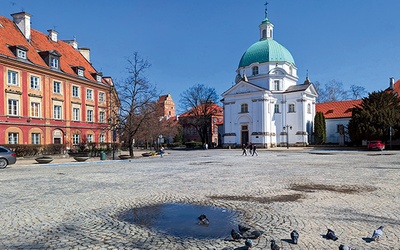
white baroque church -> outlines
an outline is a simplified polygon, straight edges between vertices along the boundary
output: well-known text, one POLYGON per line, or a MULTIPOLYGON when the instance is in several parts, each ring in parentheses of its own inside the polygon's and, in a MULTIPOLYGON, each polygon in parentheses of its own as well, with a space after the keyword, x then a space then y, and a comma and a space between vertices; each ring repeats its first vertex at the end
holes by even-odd
POLYGON ((312 135, 317 93, 313 85, 307 77, 303 84, 298 84, 297 68, 290 52, 283 46, 273 39, 274 25, 268 20, 267 15, 259 26, 261 39, 249 47, 240 60, 234 85, 222 94, 224 111, 223 147, 236 147, 249 142, 260 147, 291 146, 305 146, 309 144, 312 135))

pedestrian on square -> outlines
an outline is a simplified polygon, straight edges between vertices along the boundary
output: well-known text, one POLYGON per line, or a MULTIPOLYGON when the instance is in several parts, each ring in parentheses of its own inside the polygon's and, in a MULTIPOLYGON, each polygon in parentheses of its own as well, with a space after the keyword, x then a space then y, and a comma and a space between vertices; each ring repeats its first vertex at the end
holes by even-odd
POLYGON ((164 149, 164 148, 162 145, 160 149, 160 153, 161 159, 163 157, 164 149))
POLYGON ((244 144, 242 144, 242 151, 243 149, 242 157, 243 155, 247 156, 247 152, 246 145, 244 144))
POLYGON ((256 145, 254 144, 252 145, 253 149, 252 147, 253 152, 252 156, 254 156, 255 153, 257 157, 258 155, 258 153, 256 151, 256 145))
POLYGON ((249 155, 252 155, 252 146, 251 142, 248 142, 248 147, 247 147, 249 150, 249 155))

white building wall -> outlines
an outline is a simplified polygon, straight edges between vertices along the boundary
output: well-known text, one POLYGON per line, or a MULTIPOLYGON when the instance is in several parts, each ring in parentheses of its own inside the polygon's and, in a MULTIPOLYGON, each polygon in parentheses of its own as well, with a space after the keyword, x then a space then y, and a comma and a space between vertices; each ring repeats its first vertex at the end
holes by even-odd
MULTIPOLYGON (((337 119, 327 119, 325 120, 326 126, 326 137, 327 143, 340 143, 340 135, 338 131, 338 125, 344 125, 345 129, 347 127, 350 120, 350 118, 339 118, 337 119)), ((343 138, 346 142, 350 140, 349 139, 347 136, 347 138, 343 138)))

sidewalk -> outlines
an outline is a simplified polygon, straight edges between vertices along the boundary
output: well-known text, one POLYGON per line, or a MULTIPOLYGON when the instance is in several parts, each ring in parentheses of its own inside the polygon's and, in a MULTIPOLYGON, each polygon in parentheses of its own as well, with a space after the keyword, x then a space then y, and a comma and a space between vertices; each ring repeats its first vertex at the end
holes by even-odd
MULTIPOLYGON (((73 157, 68 155, 69 154, 62 155, 64 154, 60 154, 56 155, 52 155, 53 161, 49 164, 60 164, 65 163, 78 162, 73 157)), ((17 160, 15 164, 9 166, 20 166, 33 165, 40 164, 35 161, 36 157, 37 158, 41 156, 34 156, 30 157, 17 157, 17 160)), ((137 158, 142 157, 142 153, 149 152, 152 150, 136 150, 135 148, 134 153, 134 158, 137 158)), ((119 155, 125 155, 130 153, 126 151, 120 151, 115 153, 115 160, 120 160, 119 155)), ((92 162, 101 161, 99 156, 95 156, 97 157, 91 157, 87 160, 84 162, 92 162)), ((106 160, 105 161, 113 160, 112 155, 112 154, 106 156, 106 160)))

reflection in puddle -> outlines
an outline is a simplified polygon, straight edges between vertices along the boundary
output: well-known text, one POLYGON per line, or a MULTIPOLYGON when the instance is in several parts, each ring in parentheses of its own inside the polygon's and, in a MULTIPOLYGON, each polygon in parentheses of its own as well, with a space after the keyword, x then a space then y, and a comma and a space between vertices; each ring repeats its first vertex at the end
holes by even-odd
POLYGON ((135 224, 140 225, 159 232, 182 238, 194 238, 203 239, 224 238, 230 235, 230 231, 237 228, 237 221, 238 215, 236 211, 216 207, 179 203, 166 203, 152 206, 130 209, 124 212, 120 215, 120 219, 135 224), (207 226, 197 224, 199 221, 198 217, 202 214, 205 214, 209 220, 209 225, 207 226))

